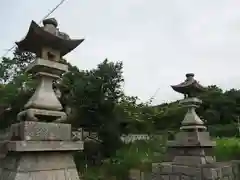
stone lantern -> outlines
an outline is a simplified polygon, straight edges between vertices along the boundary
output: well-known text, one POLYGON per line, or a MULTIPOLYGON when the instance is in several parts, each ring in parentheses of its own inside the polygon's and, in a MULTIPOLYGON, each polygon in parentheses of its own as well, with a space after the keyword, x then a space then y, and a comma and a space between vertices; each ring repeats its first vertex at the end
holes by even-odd
POLYGON ((187 111, 183 120, 181 124, 180 131, 176 135, 174 141, 169 141, 167 145, 167 154, 170 153, 172 157, 170 162, 154 163, 152 167, 152 174, 153 180, 180 180, 184 179, 188 180, 192 179, 197 180, 211 180, 224 179, 239 180, 240 177, 238 168, 239 166, 239 161, 225 162, 216 162, 213 152, 213 147, 215 146, 215 142, 211 141, 209 133, 204 123, 197 114, 194 110, 203 102, 197 98, 198 93, 202 92, 205 88, 198 83, 194 78, 194 74, 190 73, 185 76, 187 77, 185 81, 177 85, 171 86, 175 91, 184 95, 184 99, 180 101, 181 106, 187 107, 187 111))
POLYGON ((196 113, 195 110, 202 102, 201 100, 196 97, 200 92, 204 91, 204 87, 199 84, 194 78, 194 74, 190 73, 185 75, 187 79, 184 82, 177 85, 172 86, 173 90, 180 93, 184 94, 184 99, 180 101, 180 104, 187 108, 187 112, 181 124, 180 131, 176 136, 175 141, 169 142, 167 147, 175 149, 176 153, 172 163, 179 164, 193 165, 202 164, 213 163, 215 158, 210 155, 213 147, 215 146, 215 143, 211 141, 210 137, 209 132, 205 131, 208 129, 204 125, 204 123, 196 113))
POLYGON ((37 121, 41 118, 41 121, 46 121, 47 119, 60 122, 66 120, 66 115, 63 111, 61 113, 62 107, 53 89, 53 80, 57 79, 64 73, 68 71, 68 66, 62 62, 62 57, 78 46, 84 39, 76 40, 72 40, 66 33, 60 32, 57 28, 58 22, 53 18, 43 20, 44 27, 38 26, 33 20, 26 37, 21 41, 16 43, 19 49, 24 51, 28 51, 36 54, 37 59, 31 64, 29 66, 26 71, 33 74, 39 80, 39 84, 35 92, 31 98, 24 107, 25 111, 19 113, 18 118, 19 120, 28 119, 32 121, 37 121))
POLYGON ((59 23, 53 18, 43 20, 43 27, 39 26, 32 20, 26 37, 21 41, 16 43, 19 49, 23 51, 28 51, 36 54, 36 58, 34 62, 28 66, 26 72, 31 74, 38 80, 38 85, 33 95, 26 104, 23 111, 19 113, 17 118, 19 122, 11 126, 10 134, 10 140, 4 142, 4 146, 6 151, 6 157, 1 160, 1 168, 0 179, 9 180, 24 180, 37 179, 42 180, 46 179, 62 180, 79 179, 78 173, 71 152, 83 150, 83 141, 72 141, 72 132, 70 124, 65 124, 67 117, 53 89, 53 81, 61 77, 63 73, 68 72, 68 65, 63 63, 62 57, 77 47, 84 39, 79 39, 75 40, 70 38, 67 34, 59 31, 57 27, 59 23))

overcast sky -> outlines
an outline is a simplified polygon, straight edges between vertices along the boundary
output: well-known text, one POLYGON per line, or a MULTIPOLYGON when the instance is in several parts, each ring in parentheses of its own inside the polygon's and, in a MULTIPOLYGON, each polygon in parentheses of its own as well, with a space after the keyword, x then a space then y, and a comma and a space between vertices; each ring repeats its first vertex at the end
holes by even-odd
MULTIPOLYGON (((154 104, 182 98, 170 88, 170 84, 177 84, 185 79, 185 74, 189 72, 195 72, 195 78, 205 85, 216 84, 224 89, 235 88, 240 88, 240 0, 204 0, 66 0, 62 6, 50 16, 56 18, 59 22, 59 26, 60 30, 68 33, 71 38, 86 38, 83 43, 66 57, 72 63, 82 69, 89 69, 94 68, 106 58, 112 61, 123 61, 124 67, 125 86, 124 87, 126 94, 138 96, 143 101, 145 101, 155 94, 156 90, 159 88, 154 100, 154 104)), ((1 55, 16 42, 26 35, 31 20, 39 21, 61 0, 43 0, 39 1, 33 0, 1 0, 0 7, 0 20, 1 24, 0 33, 0 51, 1 55)))

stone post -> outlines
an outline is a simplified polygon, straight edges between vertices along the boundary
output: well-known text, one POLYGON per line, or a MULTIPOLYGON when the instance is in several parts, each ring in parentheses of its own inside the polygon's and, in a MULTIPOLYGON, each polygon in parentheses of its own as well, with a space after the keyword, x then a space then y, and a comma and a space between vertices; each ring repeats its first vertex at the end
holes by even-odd
POLYGON ((4 144, 5 149, 7 153, 5 158, 1 159, 1 169, 0 180, 74 180, 79 180, 79 178, 75 163, 71 152, 83 150, 83 141, 72 141, 72 132, 70 124, 65 124, 67 117, 66 113, 62 111, 62 106, 53 90, 53 81, 57 79, 68 70, 68 66, 62 63, 61 58, 66 54, 78 46, 83 40, 71 40, 68 35, 59 31, 57 27, 58 23, 55 19, 51 18, 43 21, 44 26, 40 27, 33 20, 26 37, 21 41, 17 43, 19 49, 31 52, 36 54, 36 60, 27 68, 26 72, 35 76, 39 83, 33 95, 25 106, 23 111, 19 113, 17 118, 19 122, 11 126, 9 141, 4 144))

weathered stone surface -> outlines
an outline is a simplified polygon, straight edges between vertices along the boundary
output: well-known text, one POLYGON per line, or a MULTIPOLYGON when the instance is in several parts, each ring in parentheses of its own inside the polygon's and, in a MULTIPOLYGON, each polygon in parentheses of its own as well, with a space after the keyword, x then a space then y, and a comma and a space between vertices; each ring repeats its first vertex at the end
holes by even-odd
POLYGON ((75 165, 73 159, 71 155, 69 155, 69 152, 51 152, 47 153, 41 152, 36 153, 36 152, 29 153, 22 156, 21 157, 19 153, 12 153, 10 152, 1 162, 1 167, 10 170, 14 170, 16 166, 16 164, 18 164, 18 168, 16 169, 20 172, 41 171, 43 171, 52 170, 53 166, 56 169, 60 169, 69 168, 67 169, 75 168, 75 165), (46 158, 48 159, 46 162, 46 158))
POLYGON ((60 52, 59 51, 52 48, 50 48, 46 46, 45 46, 43 47, 42 48, 41 57, 46 60, 52 60, 50 61, 60 62, 61 58, 60 52))
POLYGON ((137 169, 130 169, 129 174, 130 179, 133 180, 141 180, 141 171, 137 169))
POLYGON ((174 164, 182 164, 186 165, 193 166, 197 164, 202 164, 213 163, 214 161, 213 157, 209 156, 195 156, 191 155, 187 156, 188 155, 184 155, 180 156, 175 156, 175 158, 173 160, 174 164))
POLYGON ((240 160, 233 160, 235 161, 231 161, 233 170, 233 174, 235 179, 240 179, 240 160))
POLYGON ((66 169, 65 172, 65 179, 68 180, 79 180, 79 178, 78 173, 76 168, 74 169, 66 169))
POLYGON ((215 158, 212 153, 213 147, 215 143, 211 141, 210 136, 202 120, 198 116, 195 111, 195 109, 201 101, 194 97, 197 93, 203 89, 201 85, 197 81, 193 79, 194 74, 187 74, 187 79, 182 83, 178 85, 172 86, 174 90, 178 92, 183 93, 185 97, 183 101, 183 105, 188 107, 188 109, 179 132, 176 136, 175 141, 168 142, 168 147, 171 152, 171 156, 168 157, 173 161, 169 162, 164 162, 153 166, 152 174, 154 180, 212 180, 239 180, 239 167, 239 162, 220 163, 216 163, 215 158))
POLYGON ((172 162, 154 163, 152 167, 152 176, 154 180, 166 180, 164 179, 174 180, 183 178, 193 180, 191 179, 202 180, 219 180, 217 179, 224 180, 239 180, 240 171, 239 170, 240 165, 240 161, 231 161, 233 162, 223 163, 214 163, 196 166, 177 165, 172 162))
POLYGON ((180 165, 172 165, 172 173, 175 174, 181 174, 192 177, 196 176, 197 177, 201 176, 201 169, 199 167, 195 167, 180 165))
POLYGON ((187 146, 187 147, 191 146, 204 147, 211 147, 215 146, 215 142, 211 141, 210 138, 209 132, 204 132, 206 131, 200 132, 193 132, 181 131, 176 134, 176 137, 175 141, 171 141, 167 144, 172 147, 177 147, 181 146, 182 147, 187 146))
POLYGON ((0 180, 79 180, 79 178, 73 158, 70 152, 75 151, 83 150, 83 141, 72 142, 71 125, 67 124, 58 124, 66 121, 67 117, 66 113, 62 111, 62 106, 53 88, 53 81, 59 78, 62 74, 68 70, 68 65, 60 63, 62 56, 69 52, 79 45, 84 40, 73 40, 65 33, 61 32, 56 28, 57 24, 56 20, 52 19, 45 19, 43 22, 45 27, 41 27, 34 22, 31 23, 27 37, 23 40, 17 43, 19 49, 31 52, 36 54, 37 58, 27 69, 27 72, 36 77, 39 82, 38 86, 33 95, 24 107, 25 109, 17 115, 20 123, 12 125, 8 138, 5 142, 0 143, 0 154, 4 154, 1 159, 0 170, 0 180))
MULTIPOLYGON (((30 25, 29 30, 25 38, 19 42, 15 42, 20 50, 34 53, 39 57, 44 57, 41 53, 42 48, 46 46, 59 51, 60 53, 60 57, 64 56, 65 55, 74 49, 81 43, 82 43, 84 39, 71 39, 66 33, 59 31, 59 29, 55 27, 54 29, 53 26, 49 24, 44 24, 44 27, 40 27, 36 22, 32 21, 30 25)), ((51 56, 47 58, 49 59, 53 59, 51 56)))
POLYGON ((8 155, 1 164, 2 168, 2 172, 0 178, 0 180, 79 180, 78 174, 76 168, 72 155, 68 153, 54 153, 56 152, 46 154, 44 153, 38 153, 29 153, 28 154, 22 153, 9 153, 8 155))
POLYGON ((58 122, 62 122, 66 121, 67 117, 66 113, 61 111, 57 111, 42 109, 37 109, 32 108, 25 110, 19 113, 18 113, 17 117, 18 121, 37 121, 58 122))
POLYGON ((7 147, 8 151, 19 152, 45 151, 76 151, 83 150, 83 142, 81 141, 74 141, 76 142, 68 141, 11 141, 7 143, 7 147))
POLYGON ((39 141, 47 141, 45 140, 57 141, 61 140, 62 141, 67 141, 71 140, 71 124, 53 123, 40 122, 30 121, 24 121, 16 124, 13 124, 11 128, 12 136, 11 140, 16 140, 39 141))
POLYGON ((128 179, 133 180, 151 180, 153 179, 152 175, 153 174, 148 171, 146 172, 139 169, 130 169, 128 179))
POLYGON ((27 108, 42 109, 57 111, 58 111, 62 110, 62 106, 61 104, 57 98, 52 86, 53 80, 57 79, 51 76, 41 75, 39 73, 39 83, 33 95, 24 107, 27 109, 27 108))
POLYGON ((30 64, 26 71, 29 72, 33 73, 40 72, 45 72, 53 74, 60 75, 63 73, 68 71, 68 65, 64 64, 54 61, 47 60, 47 59, 38 58, 31 64, 30 64))
POLYGON ((54 91, 52 86, 53 80, 57 79, 63 73, 67 71, 68 71, 68 66, 65 64, 59 63, 55 61, 48 60, 39 58, 37 58, 33 63, 28 66, 27 72, 30 72, 35 74, 38 76, 39 84, 33 95, 30 99, 25 106, 25 108, 29 108, 42 109, 57 111, 62 110, 62 106, 57 97, 54 91))

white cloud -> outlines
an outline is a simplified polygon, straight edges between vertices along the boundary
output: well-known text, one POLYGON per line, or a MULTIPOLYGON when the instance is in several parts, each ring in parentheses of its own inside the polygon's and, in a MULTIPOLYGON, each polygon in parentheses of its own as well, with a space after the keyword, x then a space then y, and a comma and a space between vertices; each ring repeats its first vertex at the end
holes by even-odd
MULTIPOLYGON (((204 85, 212 84, 216 84, 220 85, 224 88, 240 87, 238 80, 240 77, 239 68, 240 48, 240 13, 239 8, 240 2, 237 0, 214 0, 210 1, 206 0, 197 1, 187 0, 172 0, 168 1, 164 0, 104 0, 100 1, 94 0, 86 1, 67 1, 53 14, 59 21, 60 29, 67 32, 71 37, 78 38, 86 38, 86 40, 75 50, 67 56, 74 64, 78 65, 80 69, 88 69, 93 68, 107 57, 111 60, 116 61, 120 60, 124 62, 125 89, 126 93, 139 96, 143 100, 147 100, 160 88, 156 96, 155 103, 175 99, 181 97, 170 88, 170 84, 176 84, 184 80, 185 73, 190 72, 195 72, 197 79, 201 81, 204 85)), ((0 54, 5 49, 11 46, 14 41, 18 40, 26 34, 29 23, 33 19, 37 21, 41 19, 59 0, 44 1, 8 0, 0 6, 1 14, 0 19, 2 26, 0 30, 0 54)))

